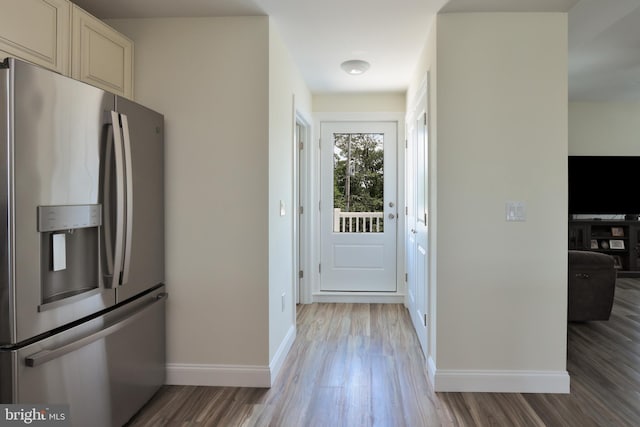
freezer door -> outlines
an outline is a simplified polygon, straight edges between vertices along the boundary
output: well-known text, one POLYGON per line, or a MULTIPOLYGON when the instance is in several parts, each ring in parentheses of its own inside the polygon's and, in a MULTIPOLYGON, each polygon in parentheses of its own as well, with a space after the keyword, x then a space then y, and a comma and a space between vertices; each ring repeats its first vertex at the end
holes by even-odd
MULTIPOLYGON (((13 352, 0 353, 0 367, 5 368, 9 357, 18 368, 12 395, 0 395, 3 403, 24 403, 69 404, 72 425, 101 427, 122 426, 147 402, 165 381, 165 307, 166 295, 162 287, 118 308, 107 315, 70 329, 58 335, 13 352)), ((4 377, 5 371, 0 373, 4 377)))
POLYGON ((116 110, 123 118, 123 144, 125 148, 125 157, 129 156, 130 164, 130 175, 126 176, 127 186, 127 208, 123 262, 121 285, 116 288, 118 302, 126 300, 164 281, 164 138, 163 115, 124 98, 116 97, 116 110))
POLYGON ((2 117, 0 121, 0 209, 0 255, 0 301, 3 308, 0 321, 0 344, 15 344, 100 311, 115 304, 115 291, 104 287, 100 261, 100 228, 102 155, 109 128, 107 112, 114 108, 115 97, 99 89, 18 60, 8 60, 9 68, 2 70, 2 117))

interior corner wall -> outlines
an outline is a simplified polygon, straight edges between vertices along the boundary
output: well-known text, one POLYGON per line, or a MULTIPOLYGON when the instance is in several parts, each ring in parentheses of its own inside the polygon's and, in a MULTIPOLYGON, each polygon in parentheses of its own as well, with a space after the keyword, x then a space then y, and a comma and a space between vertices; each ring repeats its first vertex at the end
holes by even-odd
MULTIPOLYGON (((437 59, 436 50, 437 24, 437 20, 434 18, 425 29, 427 36, 426 41, 417 63, 416 68, 412 76, 405 96, 406 104, 406 111, 410 111, 414 104, 420 88, 428 71, 431 75, 430 77, 431 91, 432 112, 433 114, 436 106, 435 99, 437 76, 435 75, 437 71, 436 63, 437 59)), ((432 124, 437 124, 434 119, 432 124)))
POLYGON ((569 378, 566 371, 567 237, 567 15, 562 13, 454 13, 438 15, 437 30, 438 213, 437 302, 437 344, 436 391, 569 392, 569 378), (505 205, 507 201, 524 202, 526 210, 526 221, 506 222, 505 205))
POLYGON ((569 155, 599 155, 640 156, 640 103, 626 102, 569 102, 569 155))
POLYGON ((109 20, 108 23, 135 41, 135 78, 136 100, 165 114, 166 204, 166 279, 169 296, 167 313, 168 381, 176 383, 223 385, 268 385, 269 343, 268 283, 269 183, 268 17, 226 17, 222 18, 185 18, 109 20))
POLYGON ((294 173, 297 149, 294 145, 295 116, 296 112, 308 118, 311 113, 311 94, 296 67, 273 22, 269 22, 269 212, 269 358, 276 374, 295 336, 295 296, 294 259, 296 255, 293 228, 297 212, 294 199, 295 179, 294 173))

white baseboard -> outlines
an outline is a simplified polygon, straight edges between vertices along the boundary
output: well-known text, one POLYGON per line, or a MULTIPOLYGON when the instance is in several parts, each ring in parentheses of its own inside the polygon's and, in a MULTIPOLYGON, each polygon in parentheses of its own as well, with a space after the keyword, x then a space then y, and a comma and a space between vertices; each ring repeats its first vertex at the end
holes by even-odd
POLYGON ((170 385, 220 386, 231 387, 271 387, 284 362, 295 340, 296 332, 295 326, 292 325, 277 351, 269 366, 249 365, 225 365, 203 364, 167 364, 167 378, 166 383, 170 385))
POLYGON ((322 292, 313 294, 313 303, 365 303, 374 304, 372 303, 404 304, 405 300, 405 295, 401 294, 391 294, 369 293, 357 292, 353 293, 341 292, 322 292))
POLYGON ((292 325, 284 339, 281 343, 276 353, 271 361, 270 366, 270 386, 273 386, 276 378, 281 369, 288 354, 294 342, 296 335, 296 330, 295 325, 292 325))
POLYGON ((268 366, 236 365, 188 364, 173 364, 167 364, 167 384, 172 385, 222 386, 237 387, 271 387, 271 373, 268 366))
POLYGON ((429 358, 428 368, 429 376, 436 392, 488 392, 511 393, 541 393, 568 394, 570 390, 570 379, 567 371, 517 371, 483 370, 478 371, 470 370, 446 370, 436 369, 433 360, 429 358))
POLYGON ((432 385, 434 385, 434 391, 435 389, 435 376, 436 368, 435 363, 431 355, 429 355, 427 359, 427 371, 429 380, 432 385))

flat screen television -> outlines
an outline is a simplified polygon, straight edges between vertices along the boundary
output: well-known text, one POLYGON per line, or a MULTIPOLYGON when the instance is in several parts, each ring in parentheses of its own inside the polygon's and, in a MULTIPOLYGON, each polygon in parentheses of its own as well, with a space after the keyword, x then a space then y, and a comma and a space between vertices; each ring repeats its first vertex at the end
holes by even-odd
POLYGON ((616 214, 635 215, 640 214, 640 157, 632 156, 568 156, 568 181, 569 215, 582 214, 616 214))

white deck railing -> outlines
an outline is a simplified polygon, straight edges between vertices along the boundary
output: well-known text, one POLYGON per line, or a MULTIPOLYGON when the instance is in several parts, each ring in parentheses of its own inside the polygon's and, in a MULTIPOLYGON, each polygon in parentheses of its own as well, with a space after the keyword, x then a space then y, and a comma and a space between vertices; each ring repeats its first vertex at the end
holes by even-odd
POLYGON ((362 233, 375 232, 383 232, 383 212, 343 212, 338 208, 334 208, 333 225, 333 232, 358 232, 362 233))

